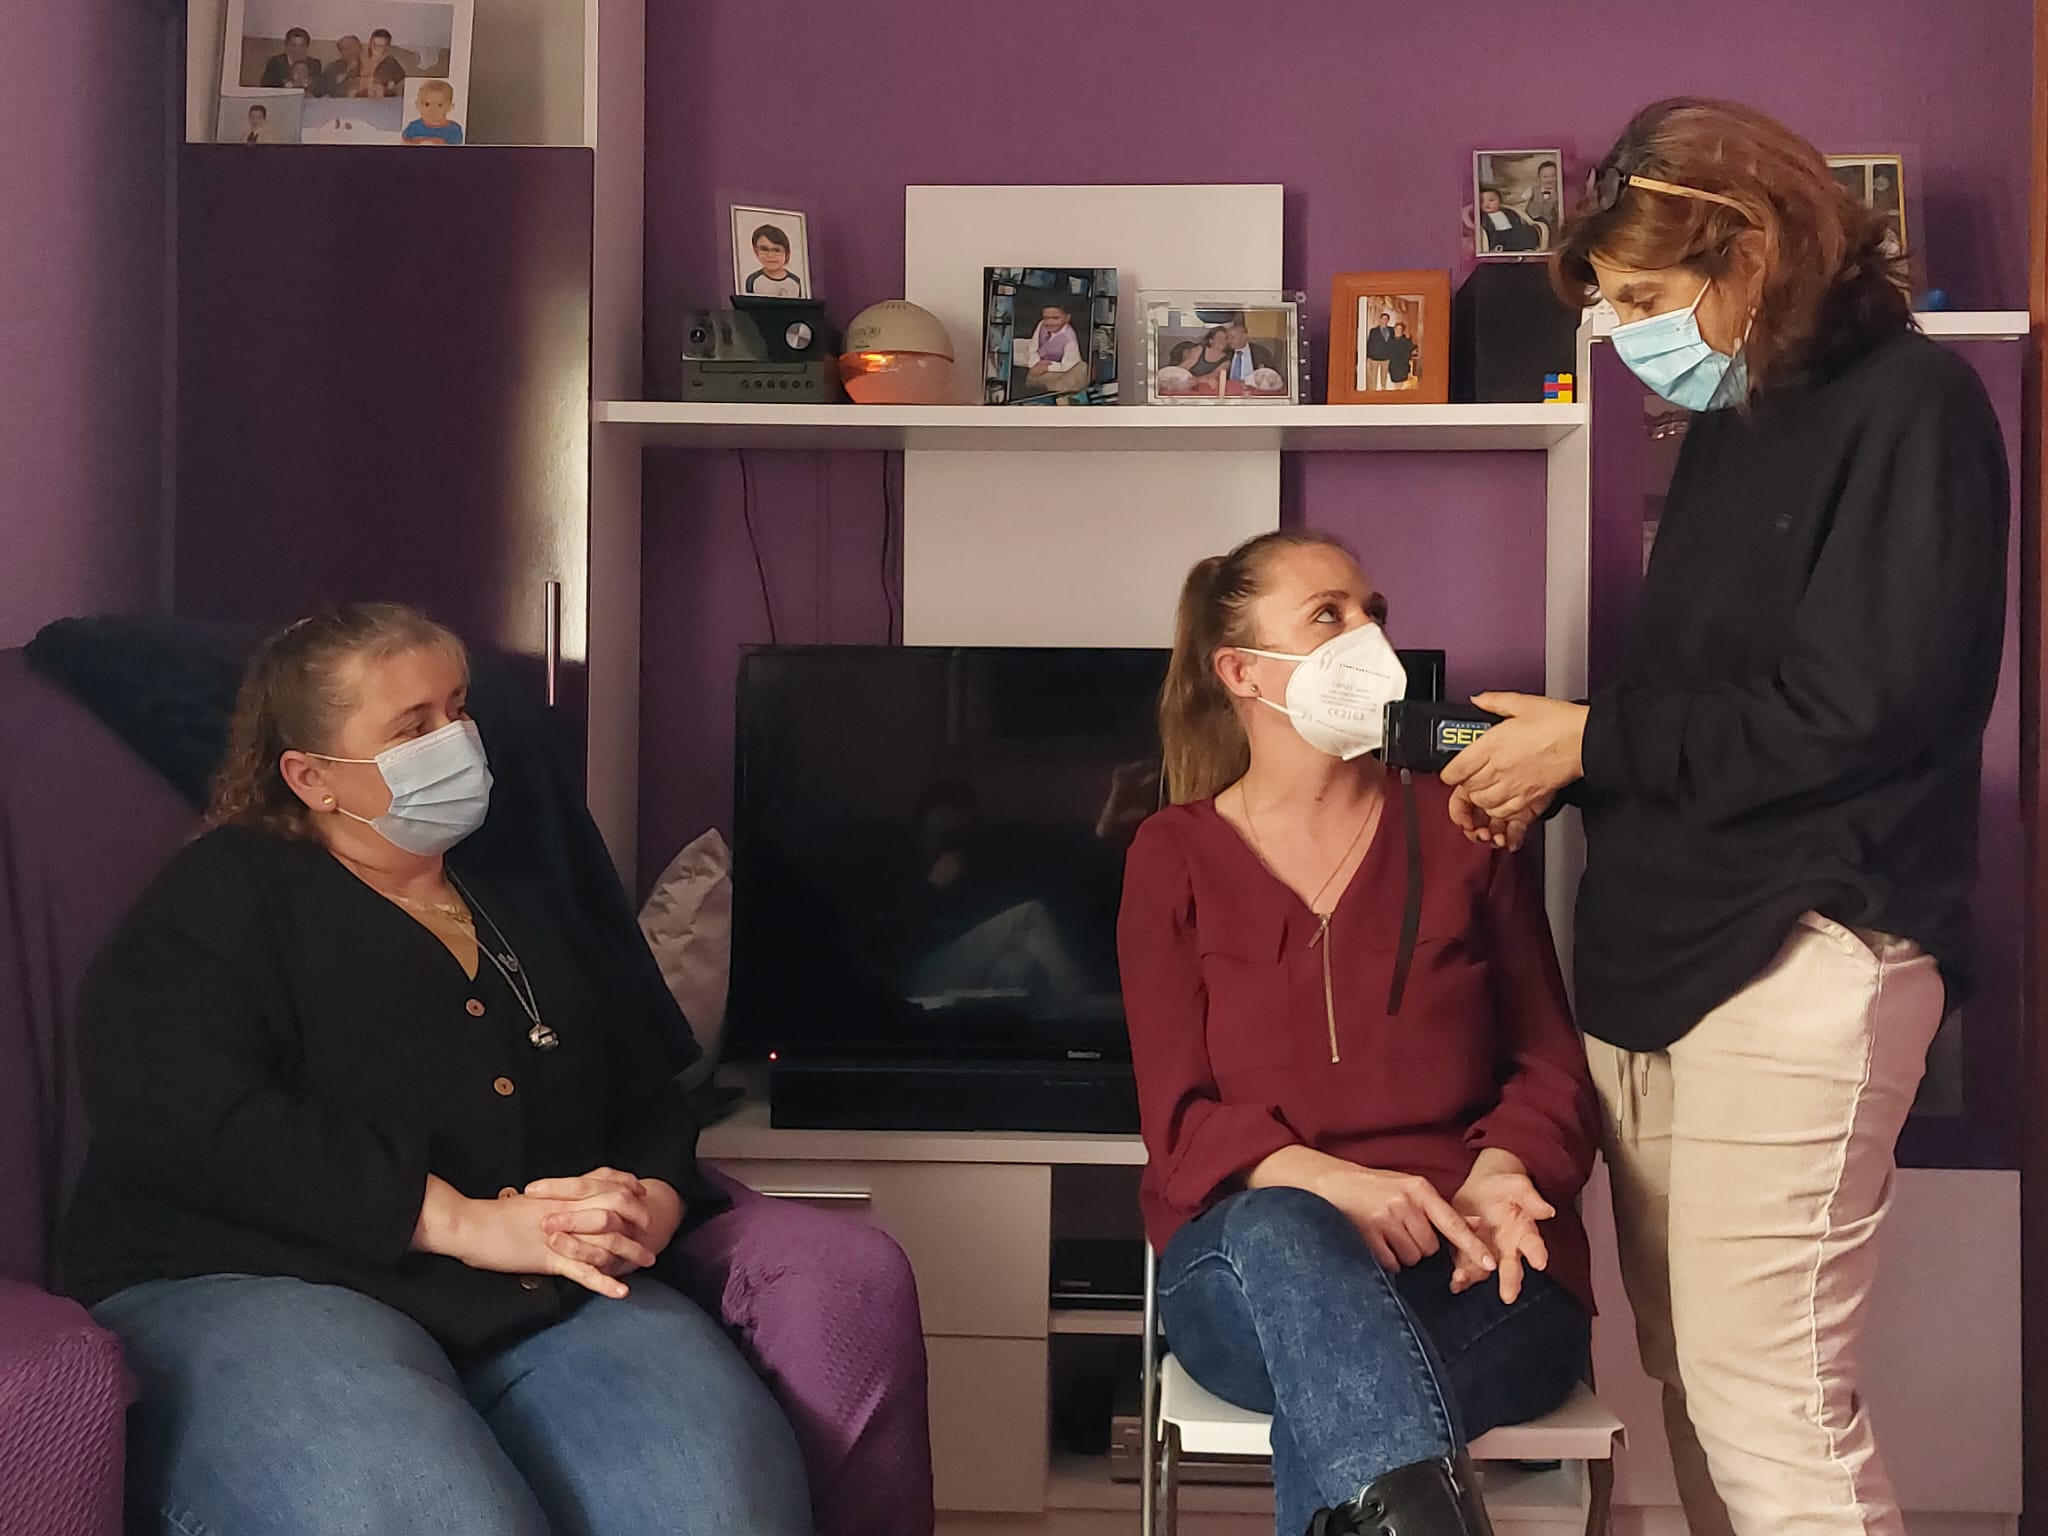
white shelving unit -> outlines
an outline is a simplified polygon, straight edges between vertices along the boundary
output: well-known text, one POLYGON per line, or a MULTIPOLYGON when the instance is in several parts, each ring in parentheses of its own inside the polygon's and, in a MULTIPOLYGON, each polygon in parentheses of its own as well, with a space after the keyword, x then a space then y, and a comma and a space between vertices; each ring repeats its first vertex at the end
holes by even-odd
POLYGON ((598 426, 629 432, 648 446, 712 449, 887 451, 930 450, 1066 452, 1111 451, 1345 451, 1544 451, 1586 425, 1586 407, 1575 405, 1320 405, 1245 407, 1186 405, 1103 407, 1068 409, 989 406, 721 405, 603 400, 593 411, 598 426))

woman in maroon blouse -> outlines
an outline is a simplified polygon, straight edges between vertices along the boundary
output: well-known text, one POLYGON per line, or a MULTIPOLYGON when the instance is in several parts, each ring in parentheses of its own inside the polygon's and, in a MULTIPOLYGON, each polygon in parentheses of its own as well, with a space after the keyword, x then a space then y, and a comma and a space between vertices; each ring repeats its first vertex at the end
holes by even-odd
POLYGON ((1177 1357, 1209 1391, 1272 1416, 1279 1536, 1393 1529, 1449 1535, 1489 1530, 1463 1451, 1467 1437, 1550 1410, 1566 1397, 1586 1365, 1591 1299, 1586 1237, 1573 1208, 1593 1158, 1592 1092, 1542 908, 1521 863, 1457 835, 1438 781, 1394 779, 1369 752, 1379 743, 1372 689, 1399 686, 1382 600, 1341 545, 1318 533, 1269 533, 1193 568, 1183 590, 1161 721, 1171 805, 1142 826, 1129 853, 1118 945, 1149 1160, 1142 1195, 1149 1238, 1161 1253, 1161 1315, 1177 1357))

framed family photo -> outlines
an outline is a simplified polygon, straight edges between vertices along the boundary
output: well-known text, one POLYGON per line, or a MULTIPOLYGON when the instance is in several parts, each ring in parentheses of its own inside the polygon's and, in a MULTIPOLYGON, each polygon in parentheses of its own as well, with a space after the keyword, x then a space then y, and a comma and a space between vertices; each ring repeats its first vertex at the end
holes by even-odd
POLYGON ((1329 403, 1391 403, 1442 404, 1448 401, 1451 294, 1449 275, 1445 271, 1411 270, 1407 271, 1341 273, 1334 278, 1331 308, 1329 403))
POLYGON ((798 209, 734 202, 728 206, 728 234, 734 295, 770 298, 812 299, 816 297, 806 214, 798 209))
POLYGON ((1552 148, 1477 151, 1473 156, 1472 205, 1475 254, 1482 258, 1518 259, 1541 255, 1554 247, 1565 216, 1562 151, 1552 148))
POLYGON ((987 404, 1045 404, 1090 405, 1114 403, 1119 389, 1116 375, 1117 269, 1064 269, 1029 267, 984 268, 983 398, 987 404))
POLYGON ((1305 391, 1301 335, 1302 294, 1266 292, 1146 292, 1141 305, 1146 331, 1147 403, 1210 403, 1240 405, 1300 403, 1305 391))
POLYGON ((1886 228, 1885 252, 1894 258, 1911 251, 1903 154, 1878 155, 1830 155, 1826 157, 1831 175, 1855 200, 1879 215, 1886 228))
POLYGON ((464 144, 473 0, 228 0, 223 60, 221 137, 228 142, 365 143, 446 147, 464 144), (251 140, 246 119, 253 104, 264 104, 270 139, 251 140), (296 95, 296 107, 279 107, 279 94, 296 95))

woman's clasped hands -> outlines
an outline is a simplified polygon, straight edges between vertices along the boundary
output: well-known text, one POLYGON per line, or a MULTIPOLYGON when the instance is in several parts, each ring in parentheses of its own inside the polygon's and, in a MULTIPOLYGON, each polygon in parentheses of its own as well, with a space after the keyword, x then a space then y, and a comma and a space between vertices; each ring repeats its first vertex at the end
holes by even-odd
POLYGON ((682 1224, 683 1202, 677 1191, 663 1180, 644 1180, 620 1170, 602 1166, 578 1177, 539 1179, 518 1190, 507 1188, 494 1200, 469 1200, 439 1178, 431 1178, 414 1243, 416 1249, 450 1256, 473 1268, 511 1274, 560 1276, 610 1299, 623 1298, 629 1290, 621 1277, 653 1265, 682 1224))

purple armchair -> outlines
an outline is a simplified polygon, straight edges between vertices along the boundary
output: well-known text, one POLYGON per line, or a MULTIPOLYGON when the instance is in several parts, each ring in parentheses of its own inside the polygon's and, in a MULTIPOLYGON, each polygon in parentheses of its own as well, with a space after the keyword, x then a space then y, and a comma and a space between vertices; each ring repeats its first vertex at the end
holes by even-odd
MULTIPOLYGON (((0 1530, 12 1536, 114 1536, 122 1527, 123 1414, 131 1392, 116 1342, 71 1301, 49 1294, 49 1236, 84 1149, 85 1131, 71 1031, 73 1001, 87 963, 135 896, 192 824, 190 807, 80 705, 31 671, 18 650, 0 654, 0 969, 0 1168, 8 1172, 0 1198, 0 1530)), ((934 1524, 923 1342, 914 1286, 906 1260, 885 1235, 851 1218, 793 1207, 737 1190, 735 1208, 689 1235, 670 1256, 671 1274, 726 1320, 791 1418, 807 1460, 819 1536, 927 1536, 934 1524)))

